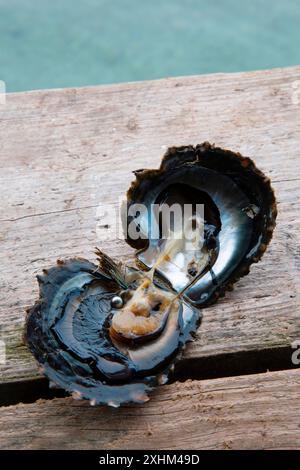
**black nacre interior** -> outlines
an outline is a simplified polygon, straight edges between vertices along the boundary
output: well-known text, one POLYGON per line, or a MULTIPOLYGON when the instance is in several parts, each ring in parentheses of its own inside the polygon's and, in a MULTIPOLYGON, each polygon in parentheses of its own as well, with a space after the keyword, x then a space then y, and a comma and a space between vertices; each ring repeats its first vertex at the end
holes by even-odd
POLYGON ((175 358, 199 323, 200 313, 181 301, 175 328, 167 324, 158 338, 137 347, 129 345, 125 348, 119 348, 111 339, 109 333, 110 319, 113 314, 111 299, 122 290, 116 282, 97 270, 97 266, 84 259, 73 259, 59 264, 45 272, 43 276, 39 276, 40 299, 29 312, 27 321, 26 338, 30 349, 42 367, 44 372, 51 382, 78 397, 90 399, 93 404, 100 403, 115 406, 128 402, 142 402, 147 400, 147 394, 158 382, 166 380, 175 358))
MULTIPOLYGON (((212 268, 197 281, 185 294, 187 299, 198 306, 204 306, 211 303, 240 277, 248 273, 251 263, 258 261, 265 250, 275 225, 276 211, 275 197, 268 178, 256 167, 252 160, 229 151, 217 148, 207 143, 194 147, 171 148, 165 156, 159 170, 142 170, 135 174, 137 178, 128 192, 128 208, 131 204, 142 203, 148 207, 148 216, 138 222, 144 237, 140 240, 127 239, 129 243, 139 250, 137 257, 140 265, 147 269, 153 266, 161 242, 146 235, 151 231, 151 224, 156 223, 155 216, 150 217, 152 204, 169 202, 182 204, 190 202, 204 204, 206 223, 214 226, 218 245, 218 252, 212 268)), ((176 280, 176 272, 170 274, 162 271, 157 267, 158 274, 166 279, 178 292, 183 286, 176 280)))

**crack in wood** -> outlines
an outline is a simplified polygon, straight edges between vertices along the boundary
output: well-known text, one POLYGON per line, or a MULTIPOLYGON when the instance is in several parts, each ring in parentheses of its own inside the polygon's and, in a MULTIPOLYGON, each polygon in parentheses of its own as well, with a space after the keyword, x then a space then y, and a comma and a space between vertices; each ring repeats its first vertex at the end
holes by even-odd
POLYGON ((37 217, 50 215, 55 214, 70 212, 80 210, 84 210, 94 208, 96 208, 100 205, 99 204, 93 205, 92 205, 80 207, 65 209, 54 211, 43 212, 34 214, 30 214, 10 219, 0 219, 0 222, 15 222, 24 219, 37 217))

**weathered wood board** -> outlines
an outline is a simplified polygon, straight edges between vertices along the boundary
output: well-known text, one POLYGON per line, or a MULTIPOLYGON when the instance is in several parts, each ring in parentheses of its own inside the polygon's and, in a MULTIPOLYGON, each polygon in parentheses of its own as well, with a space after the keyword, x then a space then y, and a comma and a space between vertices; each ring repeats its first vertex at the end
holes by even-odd
MULTIPOLYGON (((0 107, 0 242, 1 246, 0 257, 0 338, 7 343, 7 362, 0 366, 0 382, 5 384, 39 376, 35 363, 22 342, 25 308, 33 303, 38 293, 35 275, 61 258, 79 255, 94 260, 93 249, 97 244, 111 255, 123 260, 132 259, 132 249, 108 231, 106 240, 98 239, 99 223, 97 209, 105 204, 117 206, 119 197, 124 195, 132 179, 131 171, 144 167, 157 167, 166 148, 171 145, 195 144, 206 140, 254 158, 258 166, 272 179, 278 200, 278 224, 272 244, 261 262, 252 268, 250 275, 240 281, 232 293, 204 312, 204 319, 196 341, 187 348, 184 357, 189 366, 188 373, 200 376, 204 359, 213 358, 216 365, 223 357, 225 375, 231 375, 232 360, 226 361, 226 357, 238 357, 240 372, 251 368, 246 360, 252 352, 262 352, 260 358, 269 357, 265 352, 277 352, 280 363, 280 351, 285 352, 284 361, 289 362, 289 347, 293 339, 300 338, 300 292, 299 285, 300 263, 300 106, 295 85, 300 79, 300 67, 248 73, 165 79, 157 81, 85 88, 22 93, 7 95, 7 104, 0 107)), ((263 363, 255 355, 251 363, 254 369, 263 363)), ((274 364, 272 353, 263 367, 274 364)))
POLYGON ((98 407, 92 407, 86 402, 69 399, 40 400, 33 404, 2 407, 0 417, 0 449, 175 449, 299 449, 300 445, 300 370, 293 370, 238 377, 234 377, 202 381, 189 381, 161 387, 146 405, 133 407, 128 406, 117 409, 98 407))

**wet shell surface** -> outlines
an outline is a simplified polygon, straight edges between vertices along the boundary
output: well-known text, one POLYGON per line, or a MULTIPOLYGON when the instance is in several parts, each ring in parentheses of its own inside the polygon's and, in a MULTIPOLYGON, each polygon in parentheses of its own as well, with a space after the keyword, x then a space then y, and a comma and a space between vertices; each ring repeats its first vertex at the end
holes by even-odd
POLYGON ((176 358, 199 324, 200 316, 198 311, 168 292, 161 289, 146 279, 137 271, 128 272, 125 276, 105 273, 95 265, 84 259, 73 259, 61 262, 38 277, 40 292, 40 299, 28 313, 26 332, 27 342, 31 351, 42 367, 44 373, 53 385, 64 389, 77 398, 89 399, 92 404, 105 404, 116 407, 123 403, 132 402, 141 403, 148 400, 148 393, 156 385, 165 383, 176 358))
POLYGON ((269 179, 259 170, 251 159, 229 151, 205 143, 195 147, 191 146, 170 148, 165 155, 158 170, 140 170, 136 172, 136 178, 128 192, 128 214, 132 205, 145 204, 150 210, 139 218, 127 217, 127 241, 132 246, 138 249, 137 258, 140 267, 148 269, 155 265, 157 258, 168 249, 169 242, 156 237, 151 237, 151 233, 157 233, 157 217, 153 212, 152 206, 177 203, 183 206, 187 204, 194 205, 199 204, 204 206, 204 237, 193 249, 185 250, 185 245, 172 246, 168 257, 157 267, 156 272, 178 292, 194 278, 196 279, 185 293, 185 298, 199 307, 209 305, 227 290, 232 289, 234 283, 241 277, 248 274, 251 263, 259 261, 272 237, 277 213, 275 198, 269 179), (136 223, 142 236, 137 239, 128 236, 128 226, 136 223))
POLYGON ((136 180, 128 190, 128 212, 124 221, 128 242, 137 249, 137 268, 122 266, 101 251, 97 250, 98 264, 79 258, 61 261, 38 277, 40 293, 39 299, 27 314, 25 337, 29 347, 52 385, 66 390, 75 398, 87 398, 92 405, 104 404, 116 407, 124 403, 142 403, 148 400, 148 393, 156 386, 167 382, 169 375, 186 343, 191 340, 201 321, 201 308, 211 304, 241 277, 249 272, 250 265, 260 259, 271 239, 276 217, 276 203, 269 179, 257 168, 251 159, 204 143, 195 147, 169 148, 158 170, 140 170, 136 172, 136 180), (185 226, 188 235, 202 231, 201 237, 164 238, 161 233, 161 214, 164 204, 171 204, 203 206, 202 217, 193 211, 185 226), (129 213, 134 204, 141 204, 149 210, 135 218, 129 213), (137 228, 142 237, 135 238, 128 235, 128 226, 137 228), (153 204, 158 208, 158 215, 151 212, 153 204))

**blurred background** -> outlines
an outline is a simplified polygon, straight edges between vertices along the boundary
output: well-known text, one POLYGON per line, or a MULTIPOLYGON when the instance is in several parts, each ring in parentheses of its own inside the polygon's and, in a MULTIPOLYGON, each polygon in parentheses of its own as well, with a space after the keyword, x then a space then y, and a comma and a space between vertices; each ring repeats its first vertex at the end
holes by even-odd
POLYGON ((231 0, 0 0, 0 79, 6 81, 7 92, 47 88, 68 87, 152 79, 170 76, 241 71, 295 65, 300 63, 300 0, 253 0, 249 1, 231 0))

